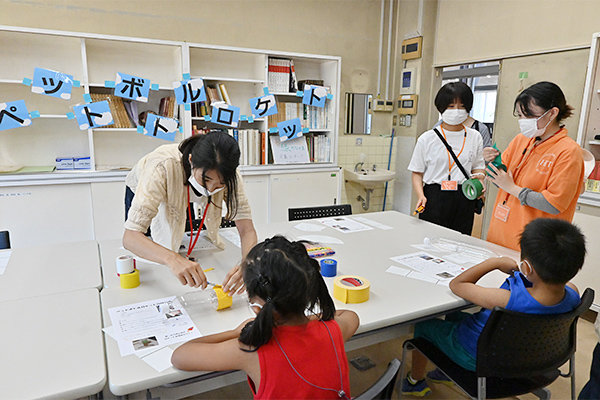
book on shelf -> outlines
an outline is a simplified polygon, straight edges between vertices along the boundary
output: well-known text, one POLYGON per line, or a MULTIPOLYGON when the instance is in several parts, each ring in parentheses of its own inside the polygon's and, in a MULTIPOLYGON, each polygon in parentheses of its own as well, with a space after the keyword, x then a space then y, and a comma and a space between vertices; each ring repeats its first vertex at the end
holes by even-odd
POLYGON ((224 83, 219 83, 218 86, 219 90, 219 94, 220 94, 222 99, 228 104, 230 105, 232 104, 226 88, 224 83))
POLYGON ((306 136, 307 146, 308 144, 309 157, 311 162, 319 163, 330 162, 331 160, 331 138, 326 135, 322 134, 311 134, 306 136))
POLYGON ((285 102, 277 101, 278 114, 275 114, 268 117, 268 127, 271 128, 277 127, 277 124, 284 121, 296 118, 300 118, 301 122, 303 128, 307 128, 315 130, 328 130, 330 125, 329 116, 329 106, 327 102, 324 107, 309 106, 298 102, 285 102))
POLYGON ((207 100, 209 105, 220 102, 224 102, 219 90, 214 86, 207 86, 206 88, 207 100))
POLYGON ((127 112, 122 98, 111 94, 105 93, 90 93, 90 96, 93 102, 103 101, 107 101, 113 118, 113 124, 103 127, 106 128, 131 128, 135 127, 127 112))
POLYGON ((266 158, 266 132, 261 132, 256 129, 228 129, 228 134, 237 140, 240 150, 240 165, 266 165, 268 160, 266 158))
POLYGON ((302 81, 298 81, 298 90, 303 91, 306 84, 310 85, 323 86, 324 86, 324 81, 322 80, 300 80, 302 81))
POLYGON ((135 101, 123 101, 127 114, 130 120, 134 125, 135 126, 139 125, 138 110, 137 102, 135 101))
POLYGON ((172 118, 174 118, 175 112, 175 98, 171 96, 167 96, 169 97, 165 97, 161 98, 159 105, 158 115, 165 117, 172 118))
POLYGON ((268 60, 268 87, 271 92, 282 92, 284 93, 295 92, 296 84, 295 72, 293 64, 293 60, 285 58, 269 57, 268 60))
POLYGON ((290 60, 290 73, 289 88, 289 92, 295 93, 298 89, 297 79, 296 76, 294 64, 293 60, 290 60))

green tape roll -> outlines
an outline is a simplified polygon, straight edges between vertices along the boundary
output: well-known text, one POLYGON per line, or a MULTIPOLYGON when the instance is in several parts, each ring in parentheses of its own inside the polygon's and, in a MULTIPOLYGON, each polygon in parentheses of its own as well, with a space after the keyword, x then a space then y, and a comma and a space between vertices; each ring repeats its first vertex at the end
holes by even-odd
MULTIPOLYGON (((507 171, 507 167, 502 163, 501 153, 499 152, 498 156, 495 157, 495 158, 490 164, 494 165, 497 169, 507 171)), ((499 151, 495 143, 494 142, 493 148, 499 151)))
POLYGON ((466 198, 470 200, 474 200, 478 198, 483 192, 483 185, 479 179, 470 179, 465 181, 462 185, 462 191, 466 198))

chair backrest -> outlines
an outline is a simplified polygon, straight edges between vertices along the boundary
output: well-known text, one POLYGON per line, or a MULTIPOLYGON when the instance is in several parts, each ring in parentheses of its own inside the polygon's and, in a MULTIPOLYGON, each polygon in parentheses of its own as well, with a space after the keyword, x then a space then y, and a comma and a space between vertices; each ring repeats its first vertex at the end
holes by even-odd
POLYGON ((0 250, 5 249, 9 249, 11 248, 9 231, 0 231, 0 250))
POLYGON ((583 294, 580 305, 570 312, 559 314, 549 314, 543 315, 522 313, 508 310, 498 307, 494 308, 478 340, 477 353, 477 375, 481 377, 490 377, 511 378, 540 375, 553 371, 565 363, 574 353, 576 345, 576 329, 578 317, 591 307, 594 296, 594 291, 588 287, 583 294))
POLYGON ((322 206, 316 207, 296 208, 292 208, 288 209, 288 220, 290 221, 306 219, 318 218, 334 216, 347 215, 352 215, 352 209, 350 204, 341 204, 343 205, 322 206))
POLYGON ((397 359, 393 359, 389 364, 387 369, 381 377, 367 390, 358 396, 352 399, 356 400, 391 399, 397 377, 402 363, 397 359))

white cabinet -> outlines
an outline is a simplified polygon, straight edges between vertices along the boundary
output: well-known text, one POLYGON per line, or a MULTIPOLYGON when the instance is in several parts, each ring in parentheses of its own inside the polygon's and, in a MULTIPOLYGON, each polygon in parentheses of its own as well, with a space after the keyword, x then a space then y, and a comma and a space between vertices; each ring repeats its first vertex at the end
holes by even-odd
POLYGON ((15 248, 46 244, 88 240, 94 239, 91 198, 89 184, 72 184, 68 185, 48 185, 0 187, 0 230, 8 230, 11 238, 11 246, 15 248))
POLYGON ((300 173, 271 175, 271 203, 269 208, 270 214, 269 222, 279 222, 288 221, 288 208, 294 208, 329 205, 339 204, 339 174, 342 172, 338 171, 300 173))
POLYGON ((124 230, 124 212, 125 182, 93 182, 89 184, 93 214, 94 232, 94 238, 97 240, 107 240, 121 238, 124 230))
POLYGON ((270 186, 269 175, 252 175, 243 177, 244 187, 251 208, 254 225, 258 224, 263 225, 268 223, 269 214, 270 196, 269 192, 270 186))

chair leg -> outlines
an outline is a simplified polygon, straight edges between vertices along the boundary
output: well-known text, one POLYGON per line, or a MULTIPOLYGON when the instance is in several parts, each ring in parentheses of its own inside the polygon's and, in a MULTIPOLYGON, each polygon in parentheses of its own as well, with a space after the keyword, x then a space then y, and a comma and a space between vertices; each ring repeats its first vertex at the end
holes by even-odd
POLYGON ((399 374, 400 376, 398 381, 399 385, 399 387, 397 391, 398 393, 398 399, 402 399, 402 383, 406 373, 406 358, 408 351, 413 349, 409 349, 410 345, 411 344, 407 344, 403 345, 403 352, 402 356, 400 372, 399 374))
POLYGON ((571 384, 571 399, 574 400, 576 399, 575 377, 575 355, 574 353, 571 357, 569 364, 571 384))
POLYGON ((478 382, 478 397, 477 395, 478 400, 482 400, 486 399, 486 378, 484 377, 479 377, 477 378, 478 382))
POLYGON ((541 389, 534 390, 532 393, 537 396, 540 400, 549 400, 551 396, 551 391, 546 388, 539 388, 541 389))

